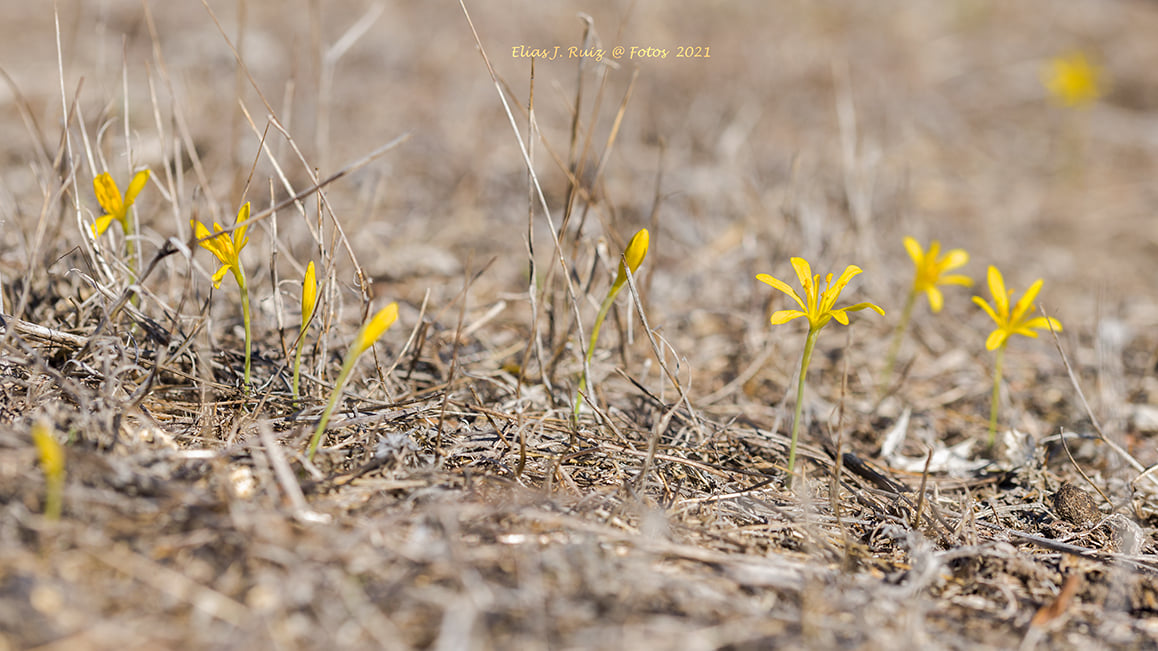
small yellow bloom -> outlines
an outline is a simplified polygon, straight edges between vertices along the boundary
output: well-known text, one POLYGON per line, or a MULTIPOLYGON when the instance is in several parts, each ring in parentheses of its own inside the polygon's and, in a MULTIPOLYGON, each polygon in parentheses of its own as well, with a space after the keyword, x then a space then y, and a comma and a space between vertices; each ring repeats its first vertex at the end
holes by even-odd
POLYGON ((964 266, 969 260, 968 254, 963 249, 953 249, 938 257, 940 250, 940 242, 936 240, 931 241, 928 251, 924 252, 918 242, 913 237, 904 237, 904 245, 915 266, 914 292, 924 291, 928 299, 931 309, 935 314, 943 308, 943 295, 937 285, 955 285, 970 286, 974 283, 971 278, 963 275, 943 275, 948 271, 964 266))
POLYGON ((1056 102, 1068 107, 1081 107, 1089 105, 1102 95, 1101 70, 1089 62, 1083 53, 1078 52, 1069 55, 1055 58, 1050 61, 1042 76, 1042 82, 1056 102))
POLYGON ((232 271, 240 286, 244 289, 245 285, 243 270, 239 259, 240 252, 248 242, 246 235, 247 226, 244 222, 249 219, 250 211, 250 206, 248 202, 241 207, 237 217, 237 222, 242 224, 233 230, 232 239, 226 234, 218 223, 214 222, 214 232, 219 236, 213 237, 206 227, 198 221, 191 220, 195 235, 202 247, 212 252, 223 265, 212 277, 215 288, 219 288, 226 271, 232 271))
POLYGON ((94 236, 102 235, 107 229, 114 219, 121 222, 123 228, 126 233, 130 231, 130 225, 128 219, 128 212, 138 195, 145 186, 149 178, 150 172, 147 168, 136 173, 130 183, 123 198, 112 177, 108 172, 101 173, 93 180, 94 190, 98 201, 105 213, 97 219, 93 227, 94 236))
MULTIPOLYGON (((635 274, 647 255, 649 243, 649 234, 647 229, 641 229, 633 236, 624 253, 624 257, 632 274, 635 274)), ((612 286, 614 291, 621 287, 627 280, 626 270, 622 259, 619 265, 618 274, 612 286)))
POLYGON ((988 336, 986 344, 987 350, 994 350, 1004 346, 1010 336, 1017 334, 1035 338, 1037 334, 1033 329, 1048 329, 1052 326, 1055 331, 1062 331, 1062 325, 1058 320, 1051 317, 1042 317, 1026 318, 1034 299, 1039 292, 1043 283, 1042 279, 1036 280, 1026 291, 1013 307, 1011 312, 1009 302, 1014 292, 1006 289, 1001 273, 993 266, 988 266, 988 285, 993 298, 993 306, 980 297, 974 295, 973 299, 993 320, 998 326, 988 336))
POLYGON ((44 513, 50 519, 59 519, 61 512, 62 498, 65 476, 65 451, 63 446, 53 437, 50 426, 42 422, 36 422, 32 428, 32 436, 38 450, 41 468, 45 476, 47 489, 44 513))
POLYGON ((307 267, 303 281, 303 285, 301 301, 301 330, 304 332, 308 326, 316 305, 317 295, 317 291, 316 274, 314 264, 311 259, 307 267))
POLYGON ((834 284, 832 273, 826 276, 824 290, 820 286, 820 274, 813 276, 808 262, 798 257, 793 257, 791 261, 806 295, 804 299, 785 283, 767 274, 758 274, 757 279, 788 295, 795 300, 802 310, 783 310, 775 312, 770 318, 773 325, 785 323, 799 317, 806 317, 812 330, 818 330, 834 318, 843 325, 849 325, 847 312, 871 309, 883 316, 885 311, 878 306, 869 302, 864 302, 838 309, 833 307, 843 289, 854 276, 863 271, 855 265, 849 265, 834 284))
POLYGON ((362 327, 357 336, 351 351, 355 357, 360 355, 372 346, 383 333, 396 321, 398 314, 398 303, 391 303, 382 309, 368 322, 362 327))

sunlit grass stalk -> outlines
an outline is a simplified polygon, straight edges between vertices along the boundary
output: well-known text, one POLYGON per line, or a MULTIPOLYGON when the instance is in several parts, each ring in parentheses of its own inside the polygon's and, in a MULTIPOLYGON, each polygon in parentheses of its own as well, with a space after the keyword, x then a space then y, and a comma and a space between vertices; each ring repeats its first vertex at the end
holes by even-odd
POLYGON ((340 372, 329 400, 312 437, 307 450, 308 459, 313 459, 329 420, 341 396, 344 386, 358 358, 396 321, 398 313, 398 303, 391 303, 381 310, 369 321, 362 326, 347 352, 340 372))

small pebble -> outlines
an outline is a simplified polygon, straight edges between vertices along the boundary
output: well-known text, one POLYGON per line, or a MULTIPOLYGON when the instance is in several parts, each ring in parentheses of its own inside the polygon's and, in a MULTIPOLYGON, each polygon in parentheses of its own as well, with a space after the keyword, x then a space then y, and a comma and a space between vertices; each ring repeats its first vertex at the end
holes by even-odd
POLYGON ((1066 481, 1053 496, 1054 509, 1060 518, 1078 526, 1086 526, 1100 520, 1101 514, 1093 497, 1086 491, 1066 481))

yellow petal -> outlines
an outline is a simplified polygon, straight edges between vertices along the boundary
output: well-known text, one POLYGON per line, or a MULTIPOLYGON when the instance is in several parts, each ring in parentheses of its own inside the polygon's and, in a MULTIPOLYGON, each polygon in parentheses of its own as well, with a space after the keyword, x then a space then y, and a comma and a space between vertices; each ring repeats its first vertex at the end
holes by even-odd
POLYGON ((114 216, 110 214, 104 214, 95 221, 93 228, 94 235, 98 236, 103 234, 108 228, 114 219, 114 216))
MULTIPOLYGON (((849 281, 856 275, 862 272, 861 268, 855 265, 848 265, 834 285, 829 279, 828 286, 824 292, 824 299, 820 306, 820 311, 823 312, 831 308, 849 281)), ((829 278, 832 278, 830 273, 829 278)))
POLYGON ((807 316, 804 312, 797 310, 781 310, 773 313, 770 320, 771 324, 776 325, 782 324, 797 318, 807 316))
POLYGON ((986 348, 991 351, 996 349, 1004 344, 1008 336, 1004 329, 999 328, 992 331, 987 338, 986 343, 986 348))
POLYGON ((396 321, 398 313, 398 303, 391 303, 381 310, 368 322, 362 328, 355 341, 355 348, 359 355, 372 346, 375 341, 396 321))
POLYGON ((798 294, 790 286, 776 278, 766 274, 758 274, 756 278, 760 281, 765 283, 793 298, 802 309, 808 309, 798 294))
POLYGON ((937 284, 952 285, 957 285, 969 287, 973 285, 973 281, 970 277, 962 275, 948 275, 940 278, 937 284))
POLYGON ((52 434, 50 426, 42 422, 38 422, 32 426, 32 436, 39 453, 40 463, 45 476, 51 480, 59 481, 63 478, 65 466, 65 450, 52 434))
POLYGON ((301 304, 301 313, 302 311, 301 326, 303 332, 308 325, 314 310, 317 298, 317 287, 314 263, 310 261, 307 267, 304 277, 301 304))
POLYGON ((1019 322, 1032 306, 1032 302, 1039 292, 1043 284, 1043 279, 1038 279, 1030 286, 1014 306, 1010 319, 1011 323, 1015 323, 1019 322))
POLYGON ((220 288, 223 279, 225 275, 231 268, 229 265, 223 265, 213 274, 212 279, 215 288, 220 288))
POLYGON ((946 253, 945 257, 938 265, 940 271, 945 272, 963 266, 968 263, 969 258, 968 253, 961 249, 953 249, 946 253))
POLYGON ((120 192, 112 178, 112 177, 107 171, 94 178, 94 191, 97 197, 98 202, 105 211, 119 220, 124 212, 124 208, 120 192))
POLYGON ((988 284, 994 301, 993 306, 997 314, 1004 319, 1008 319, 1009 315, 1008 294, 1005 287, 1002 275, 998 269, 992 265, 988 267, 988 284))
POLYGON ((126 191, 124 198, 124 203, 126 207, 133 204, 137 196, 145 186, 150 176, 150 170, 144 169, 135 174, 126 191))
POLYGON ((844 309, 838 309, 836 310, 832 310, 826 313, 843 325, 848 325, 849 321, 848 317, 844 309))
POLYGON ((925 290, 930 306, 931 311, 934 313, 939 313, 943 306, 943 295, 941 291, 935 287, 931 287, 925 290))
POLYGON ((802 258, 796 257, 792 257, 791 263, 797 275, 805 294, 803 298, 806 306, 805 310, 812 310, 816 302, 816 297, 817 291, 813 282, 812 274, 810 266, 808 262, 802 258))
POLYGON ((1057 319, 1050 317, 1035 317, 1022 325, 1023 328, 1030 329, 1035 328, 1045 330, 1049 330, 1052 324, 1052 329, 1057 332, 1062 332, 1062 324, 1057 319))
POLYGON ((1004 325, 1003 322, 988 303, 980 297, 975 296, 971 299, 983 309, 998 326, 1004 325))
POLYGON ((881 316, 885 316, 885 311, 880 307, 870 302, 862 302, 840 309, 845 312, 856 311, 867 309, 875 311, 881 316))
POLYGON ((248 221, 250 217, 251 206, 247 201, 240 209, 235 222, 235 228, 233 234, 233 238, 234 250, 238 255, 248 241, 245 234, 248 227, 248 221))
POLYGON ((906 236, 903 241, 904 247, 913 261, 916 267, 920 268, 925 257, 920 245, 914 237, 906 236))

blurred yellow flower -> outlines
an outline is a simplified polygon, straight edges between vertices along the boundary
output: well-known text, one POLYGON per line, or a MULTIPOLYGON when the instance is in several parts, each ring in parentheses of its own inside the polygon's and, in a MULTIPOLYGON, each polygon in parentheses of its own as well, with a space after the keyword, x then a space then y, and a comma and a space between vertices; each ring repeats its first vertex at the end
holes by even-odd
POLYGON ((93 227, 93 233, 97 236, 102 235, 107 229, 114 219, 120 222, 125 233, 131 233, 128 213, 137 196, 145 186, 151 173, 147 168, 136 173, 132 179, 123 198, 110 173, 104 172, 94 178, 93 185, 98 202, 105 212, 102 216, 98 217, 93 227))
POLYGON ((1036 280, 1010 310, 1009 302, 1014 292, 1006 289, 1002 275, 996 267, 988 266, 988 284, 993 300, 993 306, 976 295, 972 299, 987 313, 997 326, 988 336, 986 342, 987 350, 997 350, 994 374, 994 386, 992 392, 989 431, 989 447, 993 446, 995 441, 997 414, 999 402, 999 390, 1002 376, 1004 352, 1010 336, 1017 334, 1037 338, 1036 329, 1050 329, 1061 332, 1062 328, 1060 321, 1051 317, 1042 317, 1026 318, 1043 283, 1042 279, 1036 280))
POLYGON ((48 519, 59 519, 62 508, 62 500, 65 476, 65 449, 54 437, 50 426, 43 422, 39 421, 32 426, 32 436, 38 450, 41 468, 46 478, 46 496, 44 514, 48 519))
POLYGON ((980 297, 974 295, 973 299, 993 320, 998 326, 987 337, 986 348, 992 351, 1004 346, 1010 336, 1016 334, 1036 338, 1037 334, 1034 330, 1052 328, 1057 331, 1062 331, 1062 325, 1057 319, 1046 317, 1025 318, 1042 286, 1042 279, 1036 280, 1026 291, 1013 307, 1011 312, 1009 301, 1014 292, 1006 289, 1001 273, 995 266, 988 266, 988 285, 993 298, 993 306, 980 297))
POLYGON ((1067 107, 1082 107, 1090 105, 1103 94, 1103 77, 1101 69, 1091 64, 1083 53, 1078 52, 1051 59, 1042 75, 1042 82, 1055 101, 1067 107))
POLYGON ((943 295, 937 285, 952 285, 971 286, 974 282, 967 275, 945 275, 946 272, 964 266, 969 260, 968 254, 963 249, 953 249, 940 256, 940 242, 936 240, 931 241, 927 252, 923 251, 919 243, 912 237, 904 237, 904 245, 915 266, 915 276, 912 290, 916 293, 925 292, 932 310, 935 314, 943 308, 943 295))

